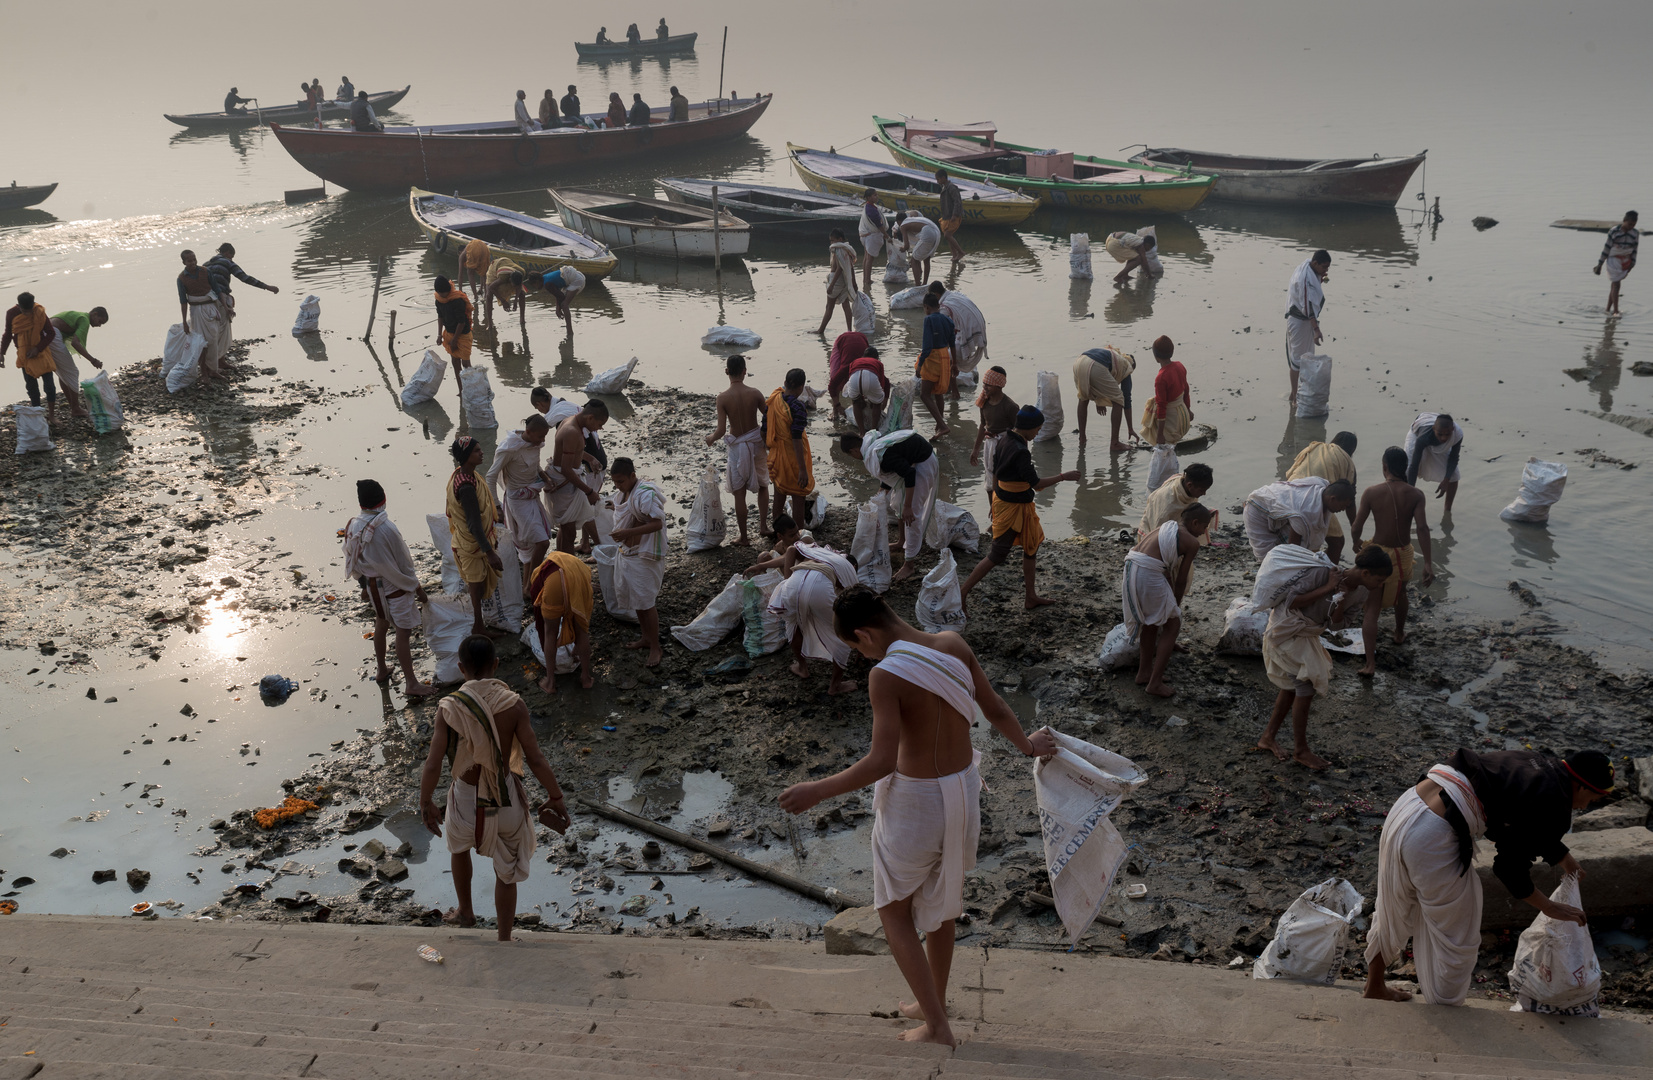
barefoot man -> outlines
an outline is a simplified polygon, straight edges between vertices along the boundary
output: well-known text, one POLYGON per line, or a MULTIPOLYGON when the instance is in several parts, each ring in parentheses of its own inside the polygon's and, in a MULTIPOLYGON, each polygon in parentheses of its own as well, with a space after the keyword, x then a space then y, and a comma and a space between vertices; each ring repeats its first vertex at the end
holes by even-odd
POLYGON ((1621 283, 1635 265, 1639 246, 1639 232, 1636 227, 1639 219, 1636 211, 1628 211, 1620 224, 1609 230, 1601 255, 1593 271, 1599 277, 1605 264, 1611 282, 1606 310, 1609 314, 1618 315, 1621 283))
POLYGON ((589 625, 594 609, 594 593, 591 568, 576 555, 561 551, 550 551, 530 579, 529 594, 533 601, 536 626, 545 659, 545 673, 539 682, 540 690, 554 696, 558 649, 572 643, 581 671, 581 686, 587 690, 593 687, 589 625))
POLYGON ((559 423, 554 436, 552 461, 547 469, 553 516, 557 524, 557 549, 571 554, 575 549, 575 540, 581 520, 580 500, 584 500, 586 506, 594 507, 598 500, 597 487, 592 483, 601 467, 587 449, 593 434, 602 428, 609 416, 608 406, 599 399, 591 399, 581 411, 559 423))
POLYGON ((846 432, 840 439, 840 449, 848 455, 862 461, 869 473, 880 480, 880 498, 886 498, 900 486, 902 500, 897 544, 904 552, 903 566, 891 577, 892 584, 912 578, 917 572, 917 562, 934 508, 939 478, 939 462, 930 443, 911 429, 902 429, 887 434, 868 437, 846 432))
MULTIPOLYGON (((1149 497, 1138 526, 1138 539, 1157 531, 1165 522, 1180 520, 1183 510, 1199 502, 1208 492, 1214 483, 1214 473, 1209 465, 1196 462, 1179 473, 1168 478, 1149 497)), ((1209 531, 1200 537, 1201 545, 1206 546, 1209 542, 1209 531)), ((1213 528, 1218 515, 1213 512, 1213 528)))
POLYGON ((872 264, 875 257, 882 251, 891 230, 879 205, 877 191, 871 187, 864 191, 862 210, 858 222, 858 235, 864 250, 862 271, 863 275, 862 291, 870 294, 872 264))
POLYGON ((493 678, 498 662, 491 639, 471 635, 460 644, 458 658, 465 685, 439 703, 431 744, 421 777, 421 814, 429 832, 446 840, 459 907, 444 920, 469 928, 477 922, 471 899, 472 849, 492 861, 496 877, 494 893, 498 941, 512 941, 518 883, 527 879, 535 846, 534 819, 560 835, 570 823, 561 788, 533 733, 526 705, 503 682, 493 678), (525 761, 548 795, 532 818, 522 774, 525 761), (432 799, 451 745, 454 753, 446 808, 439 811, 432 799))
POLYGON ((345 571, 348 578, 364 583, 375 614, 374 646, 377 662, 376 683, 388 687, 392 675, 387 663, 387 631, 394 626, 396 651, 404 678, 405 692, 410 699, 431 696, 440 691, 421 682, 415 674, 411 656, 411 632, 422 625, 418 604, 427 601, 403 536, 386 513, 386 495, 381 485, 373 480, 357 481, 360 514, 347 525, 344 542, 345 571))
POLYGON ((964 252, 957 240, 957 233, 963 222, 964 216, 962 194, 945 169, 937 169, 934 175, 939 193, 938 225, 940 231, 948 246, 954 265, 963 261, 964 252))
POLYGON ((1443 516, 1450 515, 1461 478, 1459 463, 1463 446, 1464 432, 1449 413, 1422 413, 1413 423, 1408 433, 1405 447, 1409 460, 1405 477, 1408 483, 1415 484, 1420 480, 1437 482, 1436 498, 1445 497, 1443 516))
POLYGON ((944 421, 944 397, 951 386, 954 364, 955 326, 951 319, 940 311, 940 299, 932 294, 926 294, 923 300, 925 315, 923 323, 921 353, 916 366, 916 372, 920 381, 919 397, 936 422, 934 437, 940 437, 950 432, 944 421))
POLYGON ((1322 249, 1296 268, 1288 285, 1286 353, 1290 383, 1289 403, 1296 406, 1301 358, 1312 353, 1324 339, 1318 319, 1325 302, 1322 285, 1328 278, 1331 258, 1328 252, 1322 249))
POLYGON ((942 239, 942 233, 937 224, 915 211, 898 211, 893 239, 898 239, 907 253, 909 271, 916 284, 929 280, 931 259, 942 239))
POLYGON ((1363 630, 1366 664, 1357 674, 1374 676, 1379 614, 1383 609, 1393 607, 1395 614, 1394 644, 1404 644, 1408 606, 1407 587, 1412 575, 1414 556, 1411 538, 1413 524, 1417 526, 1418 540, 1424 559, 1423 585, 1433 581, 1431 537, 1426 517, 1427 499, 1420 490, 1405 481, 1407 458, 1401 447, 1389 447, 1383 454, 1384 482, 1365 489, 1352 527, 1353 547, 1362 550, 1361 535, 1369 515, 1374 525, 1374 537, 1367 546, 1381 549, 1390 557, 1394 570, 1380 590, 1369 590, 1364 613, 1363 630))
POLYGON ((1044 423, 1044 415, 1036 406, 1026 405, 1019 410, 1012 430, 1006 433, 994 459, 993 472, 994 487, 990 495, 992 544, 986 556, 979 562, 961 588, 961 603, 966 602, 971 591, 988 572, 1005 561, 1013 547, 1020 546, 1023 552, 1024 608, 1030 610, 1057 602, 1035 593, 1036 554, 1045 537, 1034 503, 1035 493, 1063 481, 1080 481, 1079 471, 1071 471, 1040 479, 1032 461, 1028 444, 1044 423))
POLYGON ((791 516, 800 523, 807 520, 805 509, 806 498, 815 490, 810 450, 806 432, 808 413, 798 396, 806 386, 806 374, 800 367, 787 371, 783 385, 767 397, 762 425, 763 437, 767 450, 768 473, 775 490, 774 509, 777 514, 783 510, 783 499, 790 497, 791 516))
POLYGON ((516 557, 523 566, 526 578, 539 565, 550 545, 553 526, 541 497, 550 479, 541 466, 540 454, 550 432, 550 425, 543 415, 536 412, 525 419, 523 430, 511 432, 498 447, 485 478, 491 494, 503 509, 505 523, 510 529, 516 557))
POLYGON ((827 660, 832 666, 828 694, 835 697, 856 689, 857 683, 844 678, 852 649, 833 630, 833 605, 840 590, 858 585, 856 569, 844 555, 825 545, 795 542, 779 554, 766 558, 744 572, 747 577, 775 566, 788 576, 772 593, 768 609, 782 616, 794 657, 790 670, 800 679, 810 679, 809 659, 827 660))
POLYGON ((891 951, 916 1001, 899 1005, 903 1015, 924 1023, 902 1034, 903 1040, 957 1045, 946 1016, 946 995, 954 944, 954 922, 963 912, 963 876, 974 866, 980 827, 978 754, 971 746, 970 727, 978 705, 989 722, 1027 757, 1052 757, 1057 747, 1047 731, 1025 734, 1015 713, 994 691, 966 641, 956 633, 925 634, 900 619, 881 598, 862 585, 846 590, 835 603, 836 633, 876 664, 868 681, 873 720, 870 750, 859 762, 834 776, 790 786, 779 798, 782 810, 799 815, 825 800, 875 784, 875 821, 872 838, 874 899, 891 951))
POLYGON ((614 460, 609 470, 617 491, 613 539, 620 546, 614 569, 614 602, 619 609, 636 611, 641 633, 636 641, 626 643, 624 647, 631 650, 647 650, 646 667, 658 667, 663 656, 660 640, 657 601, 663 580, 668 542, 663 495, 654 483, 640 480, 631 458, 621 457, 614 460))
POLYGON ((827 300, 822 322, 816 333, 824 334, 830 323, 835 307, 841 306, 845 315, 846 331, 854 331, 853 314, 853 305, 858 295, 856 284, 855 252, 841 229, 833 229, 830 234, 829 257, 829 273, 826 283, 827 300))
POLYGON ((496 549, 497 540, 496 525, 501 519, 488 485, 476 474, 484 453, 479 440, 469 436, 460 436, 449 449, 456 465, 447 485, 446 510, 455 562, 470 595, 474 615, 473 634, 486 635, 482 610, 483 600, 493 594, 505 567, 496 549))
POLYGON ((1200 538, 1209 527, 1212 512, 1197 502, 1183 510, 1178 521, 1168 521, 1140 541, 1126 556, 1121 587, 1124 622, 1133 640, 1140 640, 1139 669, 1135 681, 1152 695, 1169 699, 1176 692, 1164 678, 1181 626, 1181 602, 1187 590, 1192 565, 1200 550, 1200 538))
POLYGON ((1243 508, 1243 521, 1251 548, 1261 563, 1275 547, 1284 544, 1297 545, 1317 552, 1326 540, 1331 514, 1347 511, 1354 504, 1355 488, 1346 479, 1328 483, 1324 478, 1311 476, 1300 479, 1277 482, 1255 490, 1248 496, 1243 508))
POLYGON ((709 447, 721 439, 727 447, 727 485, 735 500, 739 535, 735 544, 749 547, 747 492, 755 493, 758 505, 758 534, 768 533, 769 502, 767 458, 761 421, 765 405, 763 394, 746 384, 747 362, 743 355, 732 355, 725 361, 730 387, 716 397, 716 429, 704 440, 709 447))
POLYGON ((1118 436, 1122 418, 1132 439, 1138 438, 1131 415, 1132 376, 1136 367, 1135 358, 1111 345, 1106 348, 1094 348, 1082 353, 1075 361, 1072 370, 1078 396, 1078 430, 1080 446, 1086 443, 1087 404, 1093 403, 1098 416, 1111 412, 1111 450, 1116 453, 1130 449, 1118 436))
POLYGON ((1531 861, 1541 857, 1567 874, 1585 874, 1562 840, 1571 827, 1572 813, 1605 797, 1613 789, 1614 773, 1608 758, 1598 751, 1580 751, 1564 759, 1529 751, 1476 752, 1461 748, 1397 799, 1383 823, 1379 851, 1377 895, 1365 955, 1368 971, 1364 997, 1405 1002, 1413 995, 1385 984, 1386 966, 1401 957, 1410 938, 1422 997, 1431 1004, 1461 1005, 1471 988, 1481 938, 1482 886, 1473 865, 1476 841, 1484 835, 1497 846, 1492 871, 1511 893, 1552 919, 1586 925, 1585 911, 1555 902, 1532 886, 1531 861))
MULTIPOLYGON (((1286 474, 1285 480, 1295 480, 1314 475, 1330 482, 1346 480, 1352 485, 1357 484, 1357 475, 1352 456, 1356 450, 1359 441, 1353 432, 1343 431, 1334 436, 1330 442, 1311 442, 1300 451, 1286 474)), ((1329 517, 1326 538, 1327 553, 1334 563, 1340 562, 1345 543, 1344 533, 1336 513, 1329 517)))
POLYGON ((984 484, 990 500, 993 492, 995 461, 1009 431, 1013 429, 1020 407, 1004 391, 1007 381, 1007 373, 1003 367, 995 365, 983 373, 980 392, 975 403, 979 413, 978 431, 969 464, 983 466, 984 484))

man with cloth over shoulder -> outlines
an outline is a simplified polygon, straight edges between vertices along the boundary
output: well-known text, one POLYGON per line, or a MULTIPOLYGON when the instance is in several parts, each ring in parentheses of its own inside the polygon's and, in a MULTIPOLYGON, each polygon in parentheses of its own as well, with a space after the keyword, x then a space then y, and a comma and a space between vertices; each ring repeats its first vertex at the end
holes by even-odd
POLYGON ((636 611, 641 632, 638 640, 626 643, 623 647, 630 650, 647 650, 646 667, 658 667, 663 656, 659 635, 657 600, 663 581, 668 540, 664 495, 654 483, 640 480, 630 457, 615 458, 610 470, 616 489, 614 526, 611 534, 619 549, 614 568, 614 603, 618 609, 636 611))
MULTIPOLYGON (((1351 432, 1340 432, 1329 442, 1310 442, 1297 456, 1288 470, 1285 479, 1289 481, 1314 476, 1331 482, 1346 480, 1352 485, 1357 484, 1357 475, 1352 456, 1358 445, 1357 437, 1351 432)), ((1344 544, 1344 533, 1336 513, 1329 517, 1326 538, 1327 553, 1334 563, 1340 562, 1344 544)))
POLYGON ((1123 621, 1133 640, 1139 641, 1139 669, 1135 680, 1149 694, 1164 698, 1173 697, 1175 690, 1164 678, 1182 623, 1180 605, 1188 587, 1193 563, 1212 518, 1212 512, 1197 502, 1184 509, 1178 520, 1164 522, 1155 532, 1141 538, 1126 557, 1121 582, 1123 621))
POLYGON ((1131 438, 1138 437, 1130 413, 1131 408, 1132 376, 1136 367, 1135 358, 1111 345, 1106 348, 1096 348, 1085 351, 1075 360, 1072 371, 1078 397, 1078 434, 1081 447, 1086 443, 1087 404, 1093 403, 1099 417, 1111 409, 1111 450, 1117 454, 1130 448, 1118 438, 1122 417, 1131 438))
POLYGON ((1329 482, 1319 477, 1312 476, 1301 479, 1276 482, 1255 490, 1247 497, 1242 514, 1248 540, 1260 563, 1275 546, 1288 543, 1301 546, 1311 551, 1319 551, 1326 538, 1332 514, 1347 511, 1354 503, 1355 487, 1346 480, 1329 482))
POLYGON ((375 613, 374 645, 377 662, 376 682, 381 686, 388 686, 392 675, 387 663, 387 631, 395 629, 396 654, 403 673, 405 694, 412 699, 439 694, 438 688, 420 682, 412 664, 410 641, 412 631, 421 627, 422 620, 418 605, 427 599, 416 573, 405 539, 387 514, 385 489, 375 480, 358 480, 357 487, 361 513, 350 521, 346 529, 343 546, 346 577, 362 584, 375 613))
POLYGON ((791 498, 791 516, 800 523, 806 522, 806 499, 815 489, 810 449, 806 433, 808 414, 799 397, 806 384, 806 374, 800 367, 787 371, 782 387, 773 391, 767 399, 762 423, 763 437, 767 450, 768 474, 774 485, 774 509, 777 514, 782 512, 784 499, 791 498))
POLYGON ((1296 268, 1288 285, 1286 352, 1291 389, 1289 400, 1294 407, 1297 400, 1301 358, 1310 354, 1324 341, 1318 318, 1325 304, 1322 285, 1328 279, 1331 256, 1323 248, 1296 268))
POLYGON ((504 520, 511 532, 515 553, 525 572, 525 581, 540 563, 550 545, 553 525, 541 497, 550 480, 540 464, 540 456, 551 426, 544 416, 536 412, 527 418, 521 430, 510 432, 496 450, 493 462, 486 474, 486 481, 504 515, 504 520))
POLYGON ((902 491, 902 505, 898 520, 899 545, 904 551, 904 565, 891 577, 892 584, 909 579, 917 573, 917 558, 921 551, 935 503, 939 478, 939 462, 930 443, 911 429, 902 429, 885 434, 865 437, 852 432, 840 436, 840 449, 848 455, 862 461, 869 474, 880 480, 880 497, 884 498, 900 484, 902 491))
POLYGON ((1445 497, 1443 516, 1449 516, 1461 478, 1459 465, 1465 432, 1449 413, 1423 413, 1411 424, 1404 448, 1409 458, 1405 480, 1415 486, 1419 480, 1438 482, 1436 498, 1445 497))

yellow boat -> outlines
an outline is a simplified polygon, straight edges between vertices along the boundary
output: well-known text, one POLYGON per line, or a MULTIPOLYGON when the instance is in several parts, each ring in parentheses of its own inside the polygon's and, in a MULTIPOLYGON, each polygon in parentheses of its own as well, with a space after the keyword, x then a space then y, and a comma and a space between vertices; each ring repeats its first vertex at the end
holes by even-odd
MULTIPOLYGON (((804 185, 812 190, 860 198, 869 186, 878 193, 878 204, 885 209, 917 211, 933 219, 939 216, 939 187, 930 173, 814 150, 787 143, 792 162, 804 185)), ((1013 226, 1026 221, 1039 206, 1039 201, 998 186, 955 177, 961 192, 966 225, 1013 226)))
POLYGON ((605 244, 559 225, 526 214, 468 200, 412 188, 409 197, 410 212, 435 251, 456 257, 471 240, 479 239, 487 244, 492 259, 507 258, 529 273, 542 273, 571 266, 593 281, 611 273, 619 261, 605 244))

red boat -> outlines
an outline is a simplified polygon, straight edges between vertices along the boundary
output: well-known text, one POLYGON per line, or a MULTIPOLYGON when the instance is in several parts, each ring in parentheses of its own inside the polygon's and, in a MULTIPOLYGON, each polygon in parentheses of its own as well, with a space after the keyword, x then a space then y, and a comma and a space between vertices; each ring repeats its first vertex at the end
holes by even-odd
POLYGON ((351 190, 404 190, 414 186, 440 191, 500 180, 533 181, 551 176, 562 169, 602 161, 680 150, 733 139, 747 132, 764 113, 773 95, 749 99, 713 101, 690 105, 688 121, 668 122, 669 108, 654 108, 649 126, 598 127, 602 114, 587 116, 590 127, 568 127, 521 133, 513 121, 467 125, 446 125, 388 128, 382 133, 343 129, 271 125, 276 137, 301 166, 330 183, 351 190))

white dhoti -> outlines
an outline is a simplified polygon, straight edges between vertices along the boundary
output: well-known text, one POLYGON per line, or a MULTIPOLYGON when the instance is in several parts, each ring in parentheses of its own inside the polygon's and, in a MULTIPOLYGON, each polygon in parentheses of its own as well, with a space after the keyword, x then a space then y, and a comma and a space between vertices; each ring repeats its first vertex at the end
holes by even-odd
POLYGON ((1408 789, 1393 805, 1383 825, 1380 839, 1376 904, 1367 938, 1366 960, 1371 964, 1380 954, 1388 964, 1402 959, 1408 938, 1412 941, 1416 971, 1423 998, 1434 1005, 1461 1005, 1471 987, 1480 941, 1483 896, 1480 880, 1472 866, 1467 871, 1461 866, 1459 838, 1451 825, 1429 808, 1414 789, 1408 789))
POLYGON ((1605 260, 1603 264, 1610 282, 1621 282, 1627 275, 1632 267, 1626 265, 1626 260, 1618 256, 1611 256, 1605 260))
POLYGON ((554 526, 541 498, 544 485, 536 484, 507 491, 503 503, 505 522, 511 533, 519 562, 526 564, 531 561, 533 550, 538 544, 551 542, 554 526))
MULTIPOLYGON (((576 516, 573 521, 581 526, 595 522, 601 499, 594 503, 582 497, 575 502, 576 516)), ((606 479, 606 470, 593 471, 583 465, 580 472, 582 481, 591 489, 600 494, 606 479)))
POLYGON ((1288 316, 1286 320, 1286 348, 1288 364, 1293 370, 1297 370, 1302 356, 1315 352, 1314 327, 1311 321, 1288 316))
POLYGON ((941 241, 941 233, 939 227, 933 222, 925 219, 924 224, 918 235, 908 256, 909 261, 921 261, 931 257, 937 249, 941 241))
POLYGON ((885 235, 880 231, 871 229, 871 223, 862 215, 862 223, 869 231, 860 232, 859 239, 867 255, 876 256, 881 253, 885 245, 885 235))
MULTIPOLYGON (((915 466, 915 480, 913 506, 914 522, 905 523, 904 544, 904 554, 907 559, 916 558, 920 552, 936 502, 939 477, 939 459, 933 452, 930 457, 915 466)), ((904 495, 900 488, 892 488, 892 516, 900 520, 904 495), (902 496, 901 501, 893 501, 898 494, 902 496)))
POLYGON ((64 342, 62 333, 58 333, 49 344, 49 351, 54 363, 58 382, 64 389, 78 394, 80 390, 80 376, 73 358, 73 350, 64 342))
POLYGON ((391 625, 399 630, 414 630, 422 627, 422 615, 418 607, 416 593, 408 590, 395 590, 381 580, 375 579, 375 583, 383 608, 382 614, 391 625))
POLYGON ((655 608, 662 585, 665 568, 665 560, 631 553, 622 545, 615 563, 613 608, 624 611, 645 611, 655 608))
POLYGON ((232 343, 232 334, 229 301, 220 302, 216 297, 210 295, 206 297, 188 297, 191 328, 205 338, 206 346, 201 355, 200 362, 203 372, 216 375, 219 369, 219 362, 229 353, 232 343))
POLYGON ((1137 640, 1145 626, 1160 626, 1181 615, 1170 576, 1179 560, 1178 545, 1180 526, 1174 521, 1165 523, 1157 530, 1159 557, 1132 549, 1127 555, 1123 569, 1121 590, 1124 621, 1132 640, 1137 640))
POLYGON ((884 403, 886 396, 883 386, 875 372, 869 369, 863 368, 850 374, 844 386, 843 395, 846 401, 861 401, 869 404, 880 405, 884 403))
POLYGON ((531 859, 535 849, 533 821, 528 812, 528 796, 522 780, 513 773, 509 777, 510 807, 483 808, 481 835, 477 831, 478 812, 477 788, 456 777, 451 782, 444 818, 444 836, 450 855, 473 849, 492 859, 496 876, 504 883, 516 883, 528 879, 531 859))
POLYGON ((1290 541, 1289 527, 1284 520, 1274 519, 1262 508, 1255 503, 1247 502, 1243 510, 1243 519, 1248 541, 1259 562, 1275 547, 1290 541))
POLYGON ((724 440, 727 450, 727 488, 732 493, 744 491, 758 492, 768 485, 767 453, 761 427, 756 427, 741 436, 726 434, 724 440))
MULTIPOLYGON (((1447 443, 1427 446, 1423 449, 1416 478, 1420 482, 1457 482, 1461 480, 1461 466, 1455 466, 1448 476, 1447 467, 1453 448, 1461 445, 1464 435, 1462 427, 1454 422, 1454 432, 1447 443)), ((1403 444, 1409 463, 1416 453, 1416 445, 1418 438, 1432 429, 1439 414, 1422 413, 1413 423, 1403 444)))
POLYGON ((795 569, 789 577, 776 587, 769 600, 769 609, 782 614, 788 639, 801 634, 802 655, 808 659, 828 660, 842 668, 847 667, 851 657, 851 647, 835 634, 833 623, 833 606, 837 593, 835 583, 824 574, 814 569, 795 569))
POLYGON ((914 925, 921 932, 930 933, 963 914, 963 883, 965 873, 974 867, 980 830, 980 753, 976 752, 971 765, 965 770, 934 779, 920 779, 893 772, 877 782, 874 791, 874 823, 871 840, 875 908, 881 908, 911 896, 914 925))
POLYGON ((951 289, 940 297, 939 310, 955 323, 955 342, 952 351, 956 367, 960 373, 975 371, 986 354, 987 340, 985 316, 967 296, 951 289))

